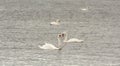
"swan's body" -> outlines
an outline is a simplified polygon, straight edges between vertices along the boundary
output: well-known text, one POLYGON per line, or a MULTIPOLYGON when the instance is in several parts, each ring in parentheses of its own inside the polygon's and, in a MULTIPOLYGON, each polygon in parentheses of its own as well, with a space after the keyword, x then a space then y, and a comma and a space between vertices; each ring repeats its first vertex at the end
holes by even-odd
POLYGON ((39 48, 44 49, 59 49, 59 48, 51 44, 47 43, 44 44, 46 45, 40 46, 39 47, 39 48))
POLYGON ((83 42, 83 40, 80 40, 76 38, 72 38, 68 40, 64 40, 64 42, 83 42))
POLYGON ((72 38, 68 40, 67 33, 65 32, 63 32, 62 36, 65 37, 63 41, 64 42, 82 42, 84 41, 76 38, 72 38))
POLYGON ((82 11, 87 11, 88 10, 88 6, 87 8, 81 8, 82 11))
POLYGON ((60 25, 60 23, 58 22, 51 22, 50 25, 60 25))
POLYGON ((60 25, 60 20, 58 19, 55 21, 50 23, 50 25, 60 25))
POLYGON ((45 45, 40 46, 39 44, 39 48, 44 49, 59 49, 59 50, 63 48, 65 46, 61 46, 61 43, 60 38, 62 38, 61 34, 60 36, 59 34, 57 40, 58 38, 58 47, 54 46, 54 45, 49 43, 45 43, 45 45))
POLYGON ((84 8, 80 9, 84 11, 89 10, 85 8, 84 8))

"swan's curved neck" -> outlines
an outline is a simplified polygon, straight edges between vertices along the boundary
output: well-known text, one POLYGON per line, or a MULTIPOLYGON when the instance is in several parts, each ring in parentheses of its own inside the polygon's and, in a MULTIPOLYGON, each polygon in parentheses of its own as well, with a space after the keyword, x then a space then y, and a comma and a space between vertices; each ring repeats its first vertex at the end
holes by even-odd
POLYGON ((69 34, 65 33, 65 37, 64 41, 67 41, 68 37, 68 35, 69 34))
POLYGON ((58 39, 58 47, 60 47, 61 43, 61 42, 60 38, 56 38, 58 39))

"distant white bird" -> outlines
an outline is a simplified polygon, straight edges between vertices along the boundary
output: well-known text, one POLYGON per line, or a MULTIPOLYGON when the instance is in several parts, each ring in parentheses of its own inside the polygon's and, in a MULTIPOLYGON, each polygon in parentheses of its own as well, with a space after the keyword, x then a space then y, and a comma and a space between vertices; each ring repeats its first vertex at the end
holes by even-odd
POLYGON ((39 44, 39 48, 44 49, 59 49, 59 50, 63 48, 62 44, 61 46, 61 40, 59 39, 63 37, 59 34, 57 38, 58 40, 58 47, 54 46, 54 45, 49 43, 45 43, 45 45, 40 46, 39 44))
POLYGON ((62 34, 62 38, 63 36, 64 38, 63 42, 69 42, 67 43, 72 42, 83 42, 85 40, 80 40, 76 38, 72 38, 68 40, 67 34, 68 36, 67 32, 63 32, 62 34))
POLYGON ((84 8, 80 10, 87 11, 85 10, 88 10, 84 8))
POLYGON ((58 19, 55 21, 50 23, 50 25, 60 25, 60 20, 58 19))
POLYGON ((81 8, 81 10, 86 11, 88 10, 88 6, 87 8, 81 8))

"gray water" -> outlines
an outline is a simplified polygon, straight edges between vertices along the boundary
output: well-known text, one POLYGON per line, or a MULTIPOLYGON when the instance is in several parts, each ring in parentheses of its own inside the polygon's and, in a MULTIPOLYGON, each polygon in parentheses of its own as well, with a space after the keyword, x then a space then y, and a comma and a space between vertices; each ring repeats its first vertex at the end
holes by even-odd
POLYGON ((0 0, 0 66, 120 66, 120 21, 120 9, 119 5, 120 1, 118 0, 0 0), (63 32, 63 31, 67 31, 70 39, 72 37, 82 39, 85 41, 82 43, 70 43, 65 46, 62 50, 43 50, 38 47, 38 45, 44 45, 44 42, 48 42, 57 45, 57 40, 56 38, 58 33, 63 32), (53 26, 49 25, 51 21, 57 20, 55 19, 60 19, 61 21, 61 25, 59 26, 53 26), (88 8, 88 10, 86 11, 82 11, 81 8, 88 8))

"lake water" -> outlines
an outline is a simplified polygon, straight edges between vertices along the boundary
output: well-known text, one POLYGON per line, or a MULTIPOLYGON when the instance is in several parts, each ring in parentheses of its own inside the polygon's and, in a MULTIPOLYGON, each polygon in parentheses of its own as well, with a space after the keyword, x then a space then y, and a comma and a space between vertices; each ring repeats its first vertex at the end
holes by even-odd
POLYGON ((120 66, 120 21, 119 23, 120 12, 119 5, 120 1, 116 0, 85 0, 74 0, 76 1, 70 0, 0 0, 0 66, 120 66), (69 35, 68 37, 71 38, 78 38, 84 40, 84 42, 82 43, 69 43, 61 50, 44 50, 39 48, 38 45, 44 45, 44 42, 53 43, 51 44, 57 45, 57 40, 56 38, 59 33, 64 32, 62 31, 67 31, 69 35), (61 21, 61 25, 59 26, 52 26, 51 27, 50 22, 56 20, 56 19, 60 19, 61 21), (83 8, 87 8, 87 10, 86 11, 80 10, 83 8))

